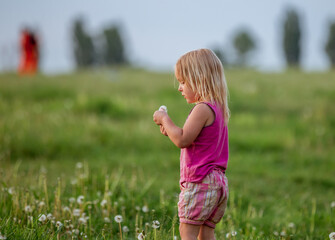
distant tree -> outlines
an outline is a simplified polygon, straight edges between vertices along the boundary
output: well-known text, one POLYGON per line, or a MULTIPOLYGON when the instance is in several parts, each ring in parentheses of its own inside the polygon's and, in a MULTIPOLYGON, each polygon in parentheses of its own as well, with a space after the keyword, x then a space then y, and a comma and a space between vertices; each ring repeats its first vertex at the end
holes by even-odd
POLYGON ((241 31, 239 31, 235 36, 233 40, 233 44, 237 52, 238 56, 237 63, 239 65, 243 65, 243 67, 246 63, 247 58, 247 54, 254 49, 255 49, 256 46, 254 41, 250 34, 247 31, 243 30, 241 31))
POLYGON ((329 33, 328 40, 325 47, 325 50, 331 63, 333 69, 334 67, 335 69, 335 22, 334 22, 330 25, 329 29, 329 33))
POLYGON ((300 47, 301 41, 301 29, 299 17, 296 11, 292 10, 288 10, 286 14, 286 18, 284 23, 283 48, 284 52, 286 61, 288 66, 294 66, 298 67, 300 65, 301 45, 300 47))
POLYGON ((223 50, 219 47, 215 47, 214 46, 213 51, 220 60, 221 61, 223 65, 227 65, 229 64, 225 51, 223 50))
POLYGON ((127 62, 125 54, 124 43, 123 43, 119 29, 117 26, 112 26, 104 30, 103 34, 105 43, 103 49, 103 59, 104 63, 108 65, 119 64, 124 64, 127 62))
POLYGON ((84 27, 84 24, 83 19, 78 19, 74 21, 72 32, 72 36, 75 60, 78 68, 84 68, 93 65, 95 61, 95 53, 94 46, 92 38, 86 31, 84 27))

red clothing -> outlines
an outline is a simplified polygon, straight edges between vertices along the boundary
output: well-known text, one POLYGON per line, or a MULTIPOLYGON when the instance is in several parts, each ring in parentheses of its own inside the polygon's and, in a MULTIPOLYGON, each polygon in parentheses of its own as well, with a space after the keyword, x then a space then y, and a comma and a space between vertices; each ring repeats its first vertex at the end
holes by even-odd
POLYGON ((38 45, 36 39, 34 35, 26 31, 23 31, 21 38, 21 56, 19 68, 19 73, 22 74, 34 74, 37 72, 38 64, 38 45))

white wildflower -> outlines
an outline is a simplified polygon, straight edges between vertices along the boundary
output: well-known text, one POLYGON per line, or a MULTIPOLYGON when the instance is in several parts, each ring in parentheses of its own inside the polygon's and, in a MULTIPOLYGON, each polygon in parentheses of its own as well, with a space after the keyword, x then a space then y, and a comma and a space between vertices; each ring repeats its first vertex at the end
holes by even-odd
POLYGON ((44 222, 47 220, 47 217, 43 214, 39 216, 39 221, 43 223, 44 222))
POLYGON ((69 202, 72 203, 76 202, 75 201, 75 199, 76 198, 73 197, 69 198, 69 202))
POLYGON ((330 206, 332 207, 330 208, 335 208, 335 201, 334 201, 332 202, 331 202, 330 206))
POLYGON ((288 227, 291 228, 295 228, 295 224, 292 222, 288 224, 288 227))
POLYGON ((79 161, 76 165, 77 170, 78 169, 81 169, 83 166, 84 165, 80 162, 79 161))
POLYGON ((129 228, 126 226, 125 225, 122 229, 122 231, 126 233, 129 232, 129 228))
POLYGON ((46 204, 42 201, 40 202, 38 203, 40 204, 38 204, 40 208, 44 207, 45 205, 46 204))
POLYGON ((25 212, 27 213, 31 213, 32 211, 32 209, 28 204, 25 208, 25 212))
POLYGON ((73 216, 79 217, 81 213, 81 210, 79 209, 74 209, 73 212, 73 216))
POLYGON ((83 217, 80 217, 78 220, 80 224, 86 225, 87 221, 87 218, 83 217))
POLYGON ((2 240, 6 240, 8 238, 6 236, 1 234, 1 231, 0 233, 0 239, 2 240))
POLYGON ((160 222, 158 220, 154 220, 152 224, 152 226, 155 230, 156 229, 160 227, 160 222))
POLYGON ((100 207, 104 207, 107 203, 107 200, 105 199, 103 199, 100 204, 102 206, 100 207))
POLYGON ((236 231, 232 231, 231 234, 233 237, 237 235, 237 232, 236 231))
POLYGON ((8 189, 8 193, 11 195, 12 195, 16 192, 15 191, 13 187, 11 187, 8 189))
POLYGON ((48 215, 47 213, 47 219, 51 220, 55 218, 53 216, 50 212, 48 215))
POLYGON ((142 207, 142 211, 145 213, 149 212, 149 210, 148 205, 147 207, 146 205, 142 207))
POLYGON ((110 223, 110 219, 107 217, 105 217, 104 220, 104 222, 109 223, 110 223))
POLYGON ((117 223, 121 223, 123 220, 122 216, 120 215, 116 215, 114 219, 117 223))
POLYGON ((59 221, 56 222, 56 227, 60 228, 60 227, 64 225, 59 221))
POLYGON ((145 238, 145 236, 143 232, 141 232, 140 234, 139 232, 138 239, 139 240, 144 240, 145 238))
POLYGON ((80 195, 77 199, 77 203, 81 205, 82 203, 83 205, 84 200, 84 196, 80 195))
POLYGON ((70 212, 70 208, 66 206, 64 206, 63 209, 64 212, 70 212))
POLYGON ((335 240, 335 232, 333 232, 329 234, 329 239, 331 240, 335 240))
POLYGON ((227 233, 226 236, 226 238, 229 238, 231 234, 229 233, 227 233))

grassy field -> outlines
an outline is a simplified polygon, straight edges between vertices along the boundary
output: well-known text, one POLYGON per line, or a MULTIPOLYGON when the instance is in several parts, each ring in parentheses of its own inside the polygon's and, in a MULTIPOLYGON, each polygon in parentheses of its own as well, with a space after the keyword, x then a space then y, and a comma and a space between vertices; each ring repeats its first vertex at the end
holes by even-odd
MULTIPOLYGON (((170 117, 181 127, 192 106, 188 105, 177 90, 177 84, 172 73, 159 73, 127 68, 89 71, 69 75, 22 77, 12 74, 0 74, 0 238, 15 239, 137 239, 139 234, 143 232, 147 239, 179 239, 177 211, 176 207, 179 190, 179 151, 159 130, 152 120, 152 114, 162 103, 168 107, 170 117), (157 220, 160 224, 157 229, 152 222, 157 220), (120 214, 122 221, 114 218, 120 214)), ((249 70, 228 70, 226 74, 230 92, 230 107, 232 115, 229 125, 230 157, 227 173, 230 189, 228 208, 225 217, 217 226, 217 239, 329 239, 328 235, 335 230, 335 73, 303 73, 296 71, 281 73, 261 73, 249 70)))

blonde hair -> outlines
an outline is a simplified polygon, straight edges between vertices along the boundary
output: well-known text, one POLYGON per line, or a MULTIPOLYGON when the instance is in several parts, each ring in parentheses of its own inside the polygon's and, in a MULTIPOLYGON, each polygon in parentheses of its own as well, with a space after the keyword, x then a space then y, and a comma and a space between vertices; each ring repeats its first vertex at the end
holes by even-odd
POLYGON ((212 103, 216 103, 220 105, 222 110, 224 119, 226 124, 229 122, 230 112, 228 106, 228 94, 229 94, 227 85, 222 64, 218 57, 216 56, 214 52, 208 49, 199 49, 187 53, 180 57, 175 66, 175 74, 178 80, 179 81, 183 81, 196 93, 199 102, 202 101, 207 101, 212 103))

